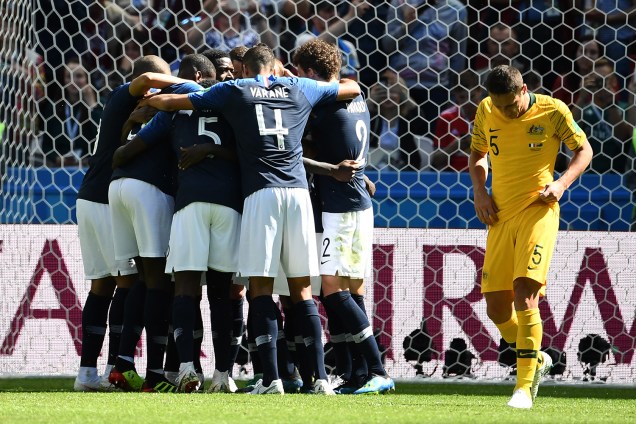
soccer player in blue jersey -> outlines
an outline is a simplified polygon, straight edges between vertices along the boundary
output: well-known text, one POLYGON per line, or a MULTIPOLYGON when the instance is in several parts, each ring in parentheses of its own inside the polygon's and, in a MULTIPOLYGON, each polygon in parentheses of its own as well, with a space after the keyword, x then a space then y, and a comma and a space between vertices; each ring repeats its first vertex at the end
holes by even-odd
MULTIPOLYGON (((256 340, 263 365, 263 380, 256 385, 253 394, 282 394, 283 390, 276 363, 277 322, 274 303, 272 298, 273 282, 280 266, 287 276, 296 318, 302 321, 304 338, 314 340, 312 354, 319 358, 324 356, 321 338, 322 331, 316 306, 311 296, 310 276, 318 276, 317 254, 312 210, 302 158, 301 137, 311 110, 315 105, 354 98, 360 94, 360 88, 355 81, 347 80, 331 83, 318 82, 304 78, 274 77, 272 72, 276 56, 267 46, 254 46, 244 55, 245 79, 230 81, 215 85, 206 91, 187 95, 164 95, 152 97, 141 103, 162 110, 196 109, 220 111, 231 125, 236 136, 244 200, 240 243, 239 274, 250 278, 251 305, 255 313, 256 340)), ((314 389, 319 393, 331 393, 323 361, 314 389)))
MULTIPOLYGON (((112 383, 126 390, 140 390, 150 392, 171 392, 177 390, 164 376, 163 363, 168 334, 169 314, 173 290, 169 277, 165 273, 166 255, 173 211, 176 170, 176 159, 168 143, 159 143, 127 163, 112 162, 115 168, 109 190, 109 197, 116 258, 135 258, 142 271, 146 289, 144 300, 134 304, 128 301, 126 308, 143 313, 143 323, 147 336, 147 369, 144 382, 136 373, 133 357, 136 344, 135 336, 140 335, 141 327, 131 328, 124 325, 124 333, 133 334, 120 344, 119 355, 109 378, 112 383)), ((208 78, 213 72, 213 65, 205 57, 194 58, 182 64, 179 76, 191 78, 208 78)), ((183 83, 168 87, 172 92, 189 92, 193 90, 191 81, 179 80, 183 83)))
MULTIPOLYGON (((170 141, 177 156, 181 155, 175 210, 170 237, 170 247, 165 272, 174 273, 175 283, 175 296, 173 304, 173 323, 175 339, 181 363, 177 380, 178 392, 192 392, 198 388, 200 381, 193 364, 193 333, 195 321, 195 299, 200 293, 201 273, 207 271, 208 295, 213 322, 213 333, 223 333, 225 338, 214 337, 216 368, 211 387, 213 391, 236 391, 235 386, 228 374, 230 363, 231 329, 229 293, 233 275, 237 270, 240 227, 240 214, 243 202, 240 185, 240 173, 235 151, 234 135, 226 120, 217 114, 207 111, 181 111, 177 113, 160 112, 144 127, 130 143, 119 148, 114 159, 119 163, 128 161, 137 154, 158 143, 170 141), (226 325, 226 330, 219 329, 219 325, 226 325), (162 136, 170 133, 168 139, 162 136)), ((199 91, 203 88, 196 84, 188 84, 192 92, 199 91)))
POLYGON ((82 314, 82 352, 79 372, 73 388, 78 391, 106 390, 110 388, 107 378, 117 356, 124 317, 124 303, 131 288, 138 279, 136 266, 128 260, 115 260, 108 199, 108 189, 112 172, 111 164, 114 151, 119 146, 122 128, 140 98, 151 88, 162 88, 181 80, 171 76, 168 64, 159 57, 150 55, 134 61, 133 80, 115 89, 108 98, 100 124, 100 129, 86 174, 79 189, 77 204, 78 230, 85 274, 91 281, 91 287, 82 314), (107 316, 109 327, 109 351, 105 378, 100 379, 97 373, 96 364, 105 337, 107 316))
MULTIPOLYGON (((323 229, 320 259, 320 271, 322 283, 323 301, 329 320, 334 325, 333 338, 350 334, 367 363, 369 371, 368 379, 363 386, 358 388, 347 385, 342 392, 355 393, 385 392, 394 388, 393 380, 388 377, 381 361, 381 356, 362 302, 363 291, 363 278, 371 273, 371 265, 373 234, 373 213, 371 199, 366 187, 364 172, 369 146, 369 128, 370 116, 364 98, 360 95, 350 101, 328 104, 314 108, 310 122, 311 136, 314 145, 317 149, 316 161, 335 164, 345 160, 355 160, 359 166, 354 178, 348 182, 341 182, 329 176, 318 175, 314 177, 322 208, 322 221, 323 229), (361 305, 352 297, 357 296, 361 305)), ((340 69, 340 53, 335 46, 320 40, 313 40, 299 47, 293 58, 300 76, 324 82, 336 82, 340 69)))

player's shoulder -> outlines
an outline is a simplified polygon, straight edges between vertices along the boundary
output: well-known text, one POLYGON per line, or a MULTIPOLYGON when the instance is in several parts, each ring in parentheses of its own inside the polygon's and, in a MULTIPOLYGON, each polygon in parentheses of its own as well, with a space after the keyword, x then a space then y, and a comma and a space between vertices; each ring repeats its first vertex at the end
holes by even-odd
POLYGON ((541 111, 551 112, 555 112, 563 114, 566 114, 570 112, 569 108, 563 101, 559 99, 546 94, 534 94, 535 98, 535 103, 541 111))

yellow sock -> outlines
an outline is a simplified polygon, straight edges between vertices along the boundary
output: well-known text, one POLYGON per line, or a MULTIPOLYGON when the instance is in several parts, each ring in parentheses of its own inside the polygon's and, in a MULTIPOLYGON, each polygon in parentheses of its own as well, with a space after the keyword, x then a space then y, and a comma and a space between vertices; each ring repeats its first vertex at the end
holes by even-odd
POLYGON ((500 332, 503 339, 509 344, 516 343, 518 331, 518 322, 517 315, 515 310, 513 310, 511 318, 507 321, 496 325, 500 332))
POLYGON ((523 389, 527 391, 529 397, 531 396, 530 391, 537 365, 537 358, 539 354, 543 332, 539 308, 522 311, 516 311, 518 319, 518 330, 516 342, 517 350, 517 382, 514 390, 523 389))

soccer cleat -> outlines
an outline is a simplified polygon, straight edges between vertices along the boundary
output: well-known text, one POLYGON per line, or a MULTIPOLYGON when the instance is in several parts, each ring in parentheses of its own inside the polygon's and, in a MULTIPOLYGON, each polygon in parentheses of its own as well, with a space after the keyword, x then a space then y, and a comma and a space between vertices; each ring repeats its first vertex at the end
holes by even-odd
POLYGON ((78 375, 75 380, 74 385, 74 391, 81 392, 89 392, 102 391, 101 381, 100 377, 96 375, 92 378, 86 379, 82 378, 78 375))
POLYGON ((276 394, 283 395, 284 393, 282 382, 280 379, 272 381, 269 386, 264 386, 261 379, 257 382, 253 390, 247 394, 257 395, 260 394, 276 394))
POLYGON ((135 369, 133 369, 123 372, 121 372, 114 366, 109 375, 108 380, 109 382, 119 389, 130 392, 137 392, 141 390, 144 383, 144 381, 137 373, 135 369))
POLYGON ((347 381, 345 380, 333 390, 336 394, 340 394, 344 395, 348 394, 352 394, 361 387, 360 385, 353 381, 347 381))
POLYGON ((352 393, 355 394, 376 394, 385 393, 391 390, 394 390, 395 386, 394 382, 391 378, 377 375, 374 375, 361 387, 352 393))
POLYGON ((233 393, 237 391, 237 387, 233 379, 229 375, 229 371, 221 372, 215 369, 210 386, 208 389, 208 393, 233 393))
POLYGON ((114 366, 115 365, 108 364, 106 367, 104 374, 100 377, 100 387, 101 385, 100 391, 107 392, 117 391, 117 387, 111 383, 109 382, 108 378, 114 366))
POLYGON ((512 398, 510 400, 507 405, 510 407, 520 409, 528 409, 532 408, 533 402, 524 389, 517 389, 513 394, 512 398))
POLYGON ((532 399, 533 402, 536 398, 538 393, 539 386, 543 377, 547 375, 552 367, 553 363, 552 358, 546 353, 540 350, 537 366, 530 390, 532 399))
POLYGON ((165 378, 173 384, 177 385, 177 381, 179 374, 179 372, 177 371, 165 371, 164 369, 164 374, 165 378))
POLYGON ((317 379, 314 383, 313 390, 312 394, 325 395, 335 395, 335 393, 333 389, 327 380, 321 379, 317 379))
POLYGON ((294 371, 288 378, 282 378, 283 386, 285 393, 298 393, 303 386, 303 382, 298 370, 295 366, 294 371))
POLYGON ((143 382, 141 389, 142 392, 151 393, 177 393, 177 386, 170 383, 164 376, 160 381, 154 384, 149 383, 147 380, 143 382))
MULTIPOLYGON (((183 368, 179 373, 177 380, 177 391, 181 393, 190 393, 198 390, 200 385, 200 381, 198 376, 193 366, 191 365, 183 368)), ((167 377, 165 381, 169 381, 167 377)))

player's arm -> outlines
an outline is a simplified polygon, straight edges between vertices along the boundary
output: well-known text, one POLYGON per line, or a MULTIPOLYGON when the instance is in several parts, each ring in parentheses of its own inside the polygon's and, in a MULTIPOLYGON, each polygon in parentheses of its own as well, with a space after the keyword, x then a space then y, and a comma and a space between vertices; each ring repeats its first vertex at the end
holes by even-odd
POLYGON ((491 226, 498 221, 497 214, 498 210, 486 187, 486 182, 488 175, 488 166, 487 153, 471 150, 469 161, 469 169, 471 180, 473 185, 474 199, 474 205, 477 216, 481 222, 491 226))
POLYGON ((128 140, 128 136, 136 125, 145 124, 151 120, 155 116, 158 111, 157 109, 149 107, 137 107, 131 114, 126 122, 122 128, 121 139, 121 144, 125 144, 128 140))
POLYGON ((212 143, 202 143, 185 148, 181 147, 181 153, 178 166, 183 170, 202 161, 207 157, 215 157, 234 162, 238 162, 238 156, 234 150, 212 143))
POLYGON ((307 171, 313 174, 326 176, 330 176, 340 182, 348 182, 352 180, 355 175, 355 172, 360 168, 360 164, 354 160, 344 160, 337 165, 317 161, 303 156, 303 163, 307 171))
POLYGON ((188 94, 156 94, 158 95, 153 95, 144 99, 139 102, 139 106, 149 106, 162 111, 166 111, 170 112, 180 110, 194 110, 194 106, 190 100, 188 94))
POLYGON ((352 99, 356 97, 361 94, 361 89, 359 85, 356 81, 350 79, 344 78, 339 81, 337 97, 338 101, 352 99))
POLYGON ((174 84, 178 84, 192 81, 182 79, 171 75, 161 73, 147 72, 134 79, 129 86, 129 93, 135 97, 142 97, 152 88, 162 89, 174 84))
POLYGON ((129 162, 135 157, 147 149, 148 146, 141 137, 135 136, 131 141, 126 144, 121 146, 114 152, 112 166, 113 169, 116 169, 127 164, 129 162))
POLYGON ((573 156, 568 167, 559 179, 547 185, 544 190, 540 193, 540 199, 547 203, 551 203, 558 202, 567 188, 583 173, 588 166, 593 156, 593 151, 586 137, 579 148, 573 151, 573 156))

